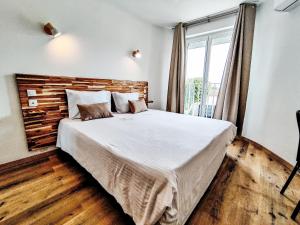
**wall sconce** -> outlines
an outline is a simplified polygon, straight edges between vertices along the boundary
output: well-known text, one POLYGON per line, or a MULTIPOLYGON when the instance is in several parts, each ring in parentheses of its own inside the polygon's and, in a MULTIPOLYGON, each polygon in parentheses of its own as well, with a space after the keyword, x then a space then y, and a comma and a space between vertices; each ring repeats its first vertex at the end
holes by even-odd
POLYGON ((62 35, 61 34, 52 24, 48 22, 49 23, 45 24, 43 28, 44 28, 44 32, 49 35, 53 36, 54 38, 60 36, 58 35, 62 35))
POLYGON ((141 58, 142 56, 142 55, 139 49, 136 49, 138 50, 134 50, 132 53, 132 56, 135 58, 141 58))

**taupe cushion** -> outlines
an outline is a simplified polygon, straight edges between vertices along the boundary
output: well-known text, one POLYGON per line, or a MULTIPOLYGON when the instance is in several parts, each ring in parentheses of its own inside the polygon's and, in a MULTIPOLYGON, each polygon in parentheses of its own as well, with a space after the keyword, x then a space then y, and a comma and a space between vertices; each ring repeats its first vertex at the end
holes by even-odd
POLYGON ((130 112, 133 113, 138 113, 140 112, 147 111, 147 106, 144 99, 139 99, 141 100, 130 100, 128 101, 129 103, 130 112))
POLYGON ((104 118, 113 117, 113 116, 110 110, 110 105, 107 103, 95 103, 97 104, 81 105, 77 104, 80 114, 81 120, 84 121, 96 119, 100 118, 104 118))

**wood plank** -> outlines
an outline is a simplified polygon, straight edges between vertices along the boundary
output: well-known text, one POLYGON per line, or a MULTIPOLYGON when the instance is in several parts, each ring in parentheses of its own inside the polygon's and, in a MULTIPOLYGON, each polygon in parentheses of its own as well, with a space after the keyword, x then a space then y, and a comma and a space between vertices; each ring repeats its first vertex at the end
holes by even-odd
POLYGON ((48 224, 52 220, 52 224, 56 224, 56 225, 60 224, 60 221, 65 219, 69 220, 82 210, 83 210, 82 204, 91 200, 89 199, 96 199, 100 198, 96 194, 98 190, 94 187, 88 187, 84 186, 67 196, 34 212, 28 217, 24 220, 21 221, 20 225, 39 224, 48 224))
POLYGON ((70 177, 63 179, 58 179, 50 185, 45 188, 41 188, 41 190, 32 194, 28 193, 22 197, 19 196, 11 199, 6 199, 10 202, 4 202, 0 208, 0 221, 5 221, 4 224, 14 224, 22 218, 26 217, 42 207, 58 200, 67 195, 71 193, 83 185, 84 180, 83 176, 73 176, 75 177, 70 177))
POLYGON ((93 202, 89 202, 87 208, 70 220, 67 222, 63 224, 66 225, 74 225, 89 224, 94 225, 96 221, 98 221, 110 212, 113 209, 111 209, 104 204, 102 203, 105 202, 101 199, 97 199, 97 200, 93 202))
POLYGON ((0 191, 14 186, 20 185, 27 181, 30 181, 36 178, 39 178, 55 171, 52 167, 56 166, 61 164, 61 162, 52 160, 49 160, 45 162, 39 162, 39 163, 35 165, 31 164, 31 166, 26 167, 23 169, 16 170, 9 173, 6 173, 1 176, 0 177, 0 191))
POLYGON ((57 153, 56 149, 55 151, 52 151, 41 153, 37 155, 36 155, 21 159, 6 163, 0 165, 0 177, 3 173, 7 173, 12 170, 19 170, 24 167, 29 166, 32 164, 35 164, 39 162, 39 161, 43 161, 48 160, 48 158, 49 156, 57 154, 57 153))
MULTIPOLYGON (((42 190, 49 187, 43 184, 52 184, 52 186, 59 185, 65 181, 69 181, 71 179, 77 178, 82 175, 78 171, 78 169, 73 166, 69 165, 69 163, 63 163, 53 167, 51 173, 43 174, 40 176, 24 182, 19 182, 20 185, 16 185, 0 191, 1 196, 1 200, 0 204, 7 206, 15 202, 20 200, 20 193, 26 196, 33 194, 42 190)), ((0 207, 0 213, 3 208, 4 207, 0 207)))

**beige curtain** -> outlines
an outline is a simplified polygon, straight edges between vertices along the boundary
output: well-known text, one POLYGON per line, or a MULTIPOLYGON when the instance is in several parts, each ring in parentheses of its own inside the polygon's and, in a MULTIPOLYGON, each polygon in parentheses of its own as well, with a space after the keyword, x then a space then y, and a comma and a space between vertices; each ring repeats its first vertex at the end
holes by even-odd
POLYGON ((230 121, 238 126, 238 134, 241 134, 243 126, 247 97, 249 80, 251 60, 254 28, 256 11, 256 6, 252 4, 241 4, 239 10, 238 16, 235 25, 227 60, 224 71, 219 93, 216 106, 214 113, 214 118, 230 121))
POLYGON ((172 51, 170 68, 169 75, 168 95, 167 98, 167 111, 171 112, 182 113, 184 112, 184 101, 185 79, 185 70, 186 58, 185 54, 186 50, 185 33, 185 29, 182 23, 179 23, 175 28, 173 42, 173 46, 172 51))

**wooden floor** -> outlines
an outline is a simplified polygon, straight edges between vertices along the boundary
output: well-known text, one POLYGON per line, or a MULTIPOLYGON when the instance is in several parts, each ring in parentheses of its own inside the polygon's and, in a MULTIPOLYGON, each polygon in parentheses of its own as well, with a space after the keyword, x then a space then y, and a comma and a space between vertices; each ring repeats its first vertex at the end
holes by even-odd
MULTIPOLYGON (((123 213, 120 207, 113 198, 106 193, 92 178, 71 159, 60 156, 51 156, 38 162, 8 171, 0 172, 0 224, 63 224, 72 225, 76 224, 107 225, 130 225, 134 224, 130 218, 123 213)), ((275 156, 244 141, 236 141, 228 148, 228 153, 215 179, 187 222, 188 225, 248 225, 252 224, 259 225, 300 224, 300 215, 295 223, 290 218, 293 209, 300 198, 300 177, 296 177, 283 197, 278 193, 290 172, 288 168, 278 162, 275 156)))

